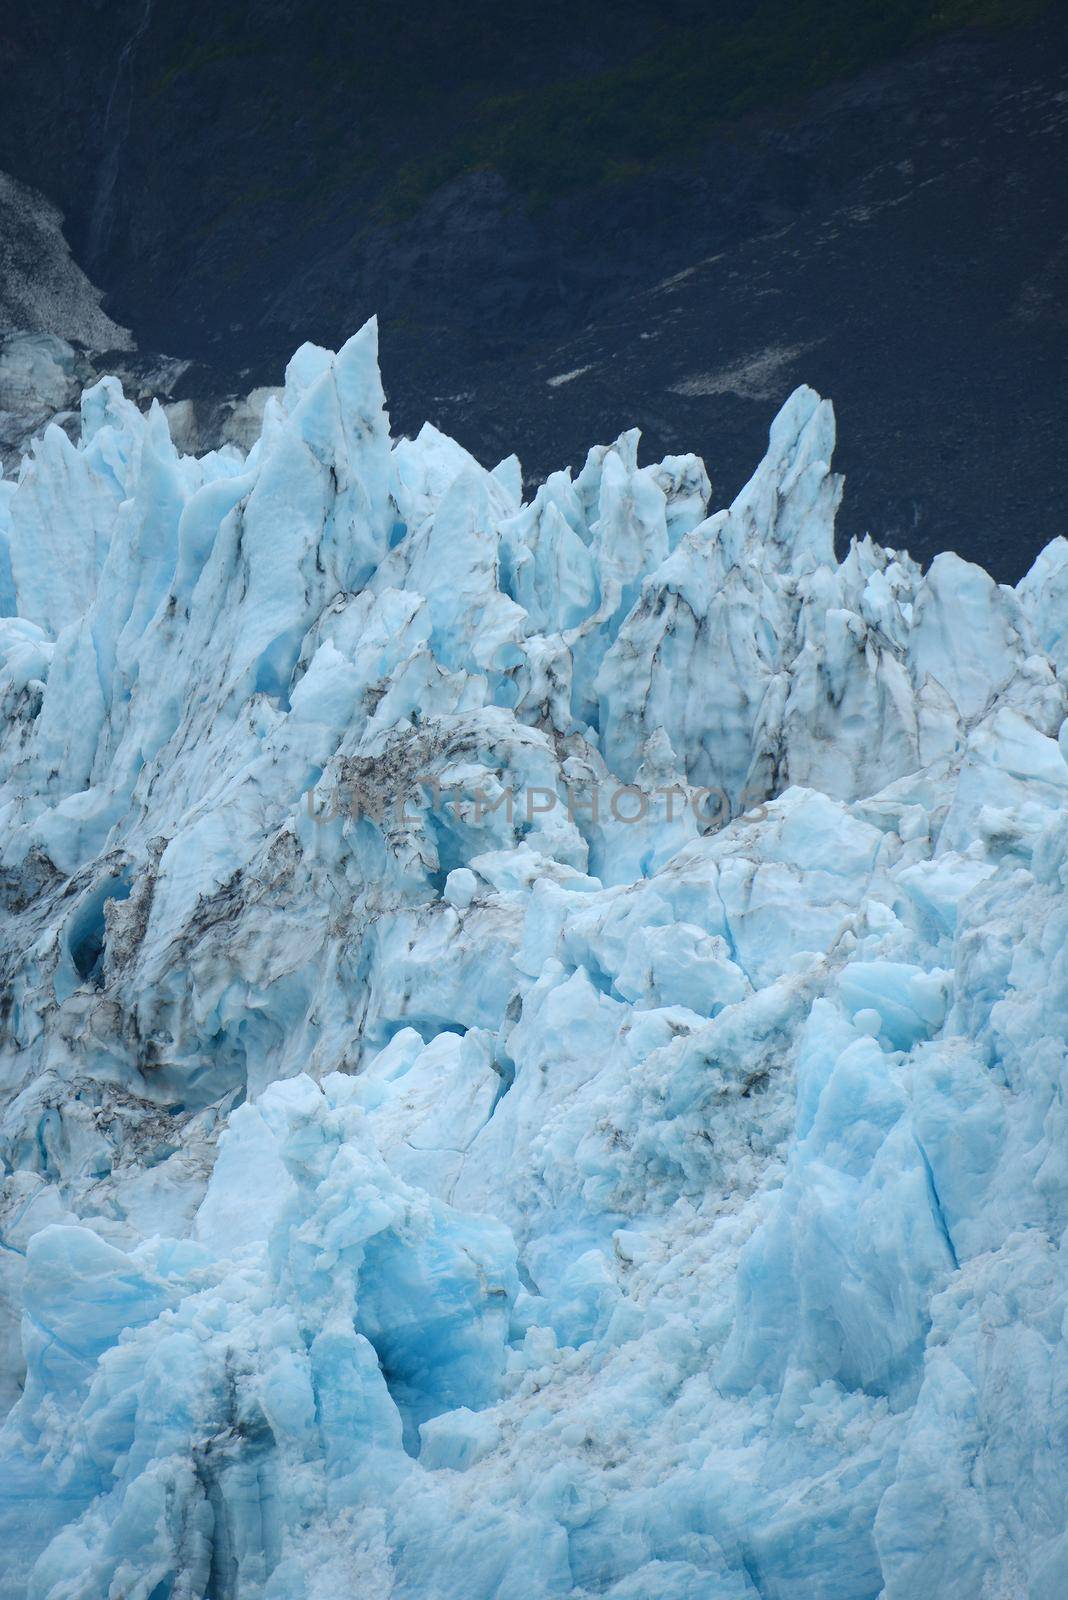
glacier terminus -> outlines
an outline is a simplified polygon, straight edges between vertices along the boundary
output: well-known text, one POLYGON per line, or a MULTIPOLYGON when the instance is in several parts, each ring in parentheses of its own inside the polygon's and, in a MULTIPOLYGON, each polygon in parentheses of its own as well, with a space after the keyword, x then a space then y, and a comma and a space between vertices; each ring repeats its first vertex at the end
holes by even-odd
POLYGON ((181 455, 158 405, 143 414, 110 378, 83 393, 78 443, 52 425, 0 487, 0 1156, 0 1597, 15 1600, 1063 1600, 1068 1591, 1068 541, 1055 538, 1015 590, 949 553, 927 569, 865 537, 837 560, 831 403, 801 387, 774 420, 765 457, 730 508, 711 511, 709 477, 695 455, 640 466, 635 431, 525 493, 515 456, 490 471, 429 424, 414 439, 390 437, 372 321, 337 352, 302 346, 252 448, 181 455))

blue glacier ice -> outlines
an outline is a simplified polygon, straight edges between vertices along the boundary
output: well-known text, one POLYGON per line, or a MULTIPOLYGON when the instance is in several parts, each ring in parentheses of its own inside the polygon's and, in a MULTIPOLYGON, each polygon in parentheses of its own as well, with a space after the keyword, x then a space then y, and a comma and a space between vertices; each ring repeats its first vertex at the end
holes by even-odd
POLYGON ((634 431, 525 494, 514 456, 490 471, 428 424, 415 439, 391 439, 371 322, 338 352, 302 347, 252 449, 181 456, 158 406, 143 415, 108 378, 82 396, 80 442, 51 427, 0 490, 0 1029, 0 1597, 17 1600, 1064 1600, 1068 1584, 1068 542, 1055 539, 1015 591, 949 553, 928 569, 865 538, 836 559, 832 406, 802 387, 775 418, 765 458, 732 506, 710 512, 710 479, 692 455, 640 466, 634 431))

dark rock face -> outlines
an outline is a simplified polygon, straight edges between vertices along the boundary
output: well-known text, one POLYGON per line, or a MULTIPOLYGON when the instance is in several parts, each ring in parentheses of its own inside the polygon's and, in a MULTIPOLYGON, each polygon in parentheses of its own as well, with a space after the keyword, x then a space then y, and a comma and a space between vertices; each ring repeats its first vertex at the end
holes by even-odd
POLYGON ((184 382, 216 395, 278 380, 285 357, 305 337, 335 345, 374 311, 382 318, 383 363, 396 422, 414 428, 427 414, 485 459, 519 445, 532 478, 637 420, 652 451, 703 449, 719 501, 737 490, 781 399, 802 379, 835 398, 847 481, 842 532, 871 532, 924 558, 947 545, 1014 580, 1048 538, 1068 530, 1068 453, 1063 450, 1068 322, 1068 21, 1060 5, 1025 27, 943 37, 800 100, 752 111, 702 138, 700 147, 580 190, 533 196, 488 163, 432 183, 434 154, 485 123, 484 101, 503 87, 533 95, 542 83, 596 76, 693 23, 694 5, 622 4, 609 32, 593 3, 531 9, 472 5, 464 27, 428 6, 404 12, 370 1, 358 18, 312 3, 172 7, 148 0, 106 6, 63 0, 0 32, 0 56, 16 91, 0 115, 0 165, 62 207, 76 260, 106 292, 105 309, 146 347, 195 359, 184 382))

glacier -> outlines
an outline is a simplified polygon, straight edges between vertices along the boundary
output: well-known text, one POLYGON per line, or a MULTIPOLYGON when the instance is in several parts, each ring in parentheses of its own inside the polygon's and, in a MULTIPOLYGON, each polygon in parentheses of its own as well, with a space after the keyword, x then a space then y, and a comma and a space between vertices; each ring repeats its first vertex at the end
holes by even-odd
POLYGON ((635 431, 525 494, 515 456, 489 471, 435 428, 391 439, 372 321, 337 352, 301 347, 251 449, 181 455, 158 405, 144 415, 109 378, 83 393, 79 442, 53 425, 0 488, 1 909, 0 1596, 12 1600, 896 1600, 1061 1600, 1068 1591, 1068 721, 1068 541, 1055 539, 1015 590, 948 553, 927 570, 865 537, 835 558, 834 411, 807 387, 794 392, 772 425, 767 454, 733 505, 709 514, 709 476, 694 455, 639 466, 635 431))

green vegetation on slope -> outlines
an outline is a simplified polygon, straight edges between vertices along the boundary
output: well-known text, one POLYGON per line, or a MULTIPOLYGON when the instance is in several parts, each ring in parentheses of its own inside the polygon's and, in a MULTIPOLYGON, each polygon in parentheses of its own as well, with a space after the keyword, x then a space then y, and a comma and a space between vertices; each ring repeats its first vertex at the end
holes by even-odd
MULTIPOLYGON (((405 0, 362 0, 358 7, 317 0, 269 11, 234 1, 162 27, 141 50, 153 64, 146 87, 154 117, 164 97, 178 93, 197 115, 210 107, 225 120, 270 130, 282 155, 271 172, 277 198, 299 199, 310 221, 355 183, 361 212, 396 218, 415 212, 434 190, 463 171, 493 166, 532 207, 578 190, 610 183, 698 150, 712 129, 755 109, 771 108, 954 30, 1022 25, 1038 17, 1052 0, 613 0, 405 0)), ((261 175, 245 172, 242 192, 211 200, 219 215, 263 197, 261 175)))
POLYGON ((723 17, 664 29, 661 41, 633 58, 597 73, 483 100, 466 126, 442 142, 435 154, 407 162, 387 189, 386 202, 397 212, 416 208, 437 186, 464 169, 493 165, 534 205, 581 188, 617 180, 673 156, 692 153, 715 126, 839 80, 938 34, 969 27, 1005 27, 1034 20, 1047 8, 1048 0, 815 0, 761 0, 747 15, 728 23, 723 17))

